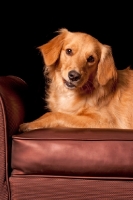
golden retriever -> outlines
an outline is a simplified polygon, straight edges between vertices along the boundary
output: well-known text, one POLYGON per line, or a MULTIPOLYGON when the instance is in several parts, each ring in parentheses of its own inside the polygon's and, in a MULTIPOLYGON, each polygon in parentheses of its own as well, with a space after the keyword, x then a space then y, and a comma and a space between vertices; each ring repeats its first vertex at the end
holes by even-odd
POLYGON ((50 80, 48 88, 46 101, 50 112, 48 112, 39 118, 32 122, 20 124, 20 131, 28 131, 41 128, 63 127, 82 128, 110 128, 133 129, 133 73, 131 69, 127 68, 124 70, 117 70, 115 64, 110 46, 102 44, 95 38, 88 34, 79 32, 71 32, 64 28, 58 31, 58 35, 56 36, 47 43, 39 47, 43 57, 45 65, 44 75, 50 80))

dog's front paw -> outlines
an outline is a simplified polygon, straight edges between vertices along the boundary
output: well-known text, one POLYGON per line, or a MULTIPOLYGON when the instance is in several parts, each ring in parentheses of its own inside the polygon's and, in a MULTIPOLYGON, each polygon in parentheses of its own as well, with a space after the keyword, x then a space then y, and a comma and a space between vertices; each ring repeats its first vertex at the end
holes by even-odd
POLYGON ((27 132, 31 130, 30 125, 29 127, 29 123, 24 123, 20 125, 19 128, 19 132, 27 132))

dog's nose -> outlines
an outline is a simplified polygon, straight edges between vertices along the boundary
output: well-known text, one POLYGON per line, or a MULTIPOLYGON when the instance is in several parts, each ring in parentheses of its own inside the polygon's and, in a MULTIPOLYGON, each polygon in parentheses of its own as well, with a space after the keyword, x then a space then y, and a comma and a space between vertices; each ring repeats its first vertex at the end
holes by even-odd
POLYGON ((78 81, 81 77, 81 75, 77 72, 75 70, 71 70, 70 72, 69 70, 68 76, 71 81, 78 81))

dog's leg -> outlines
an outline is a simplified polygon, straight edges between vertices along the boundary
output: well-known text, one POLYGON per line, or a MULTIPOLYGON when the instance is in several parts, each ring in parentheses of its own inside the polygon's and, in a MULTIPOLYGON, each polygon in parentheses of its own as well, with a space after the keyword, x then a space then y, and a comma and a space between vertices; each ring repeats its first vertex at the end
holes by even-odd
POLYGON ((28 123, 24 123, 20 125, 19 130, 21 132, 28 131, 41 128, 47 128, 64 127, 81 128, 87 128, 91 127, 96 126, 96 121, 97 121, 97 125, 98 127, 99 117, 99 116, 94 114, 90 114, 85 116, 79 115, 72 115, 63 113, 55 112, 57 113, 51 112, 49 112, 43 115, 39 118, 33 121, 28 123), (94 126, 94 121, 95 121, 95 125, 94 126), (94 118, 95 120, 93 120, 94 118), (97 120, 96 119, 97 117, 97 120))

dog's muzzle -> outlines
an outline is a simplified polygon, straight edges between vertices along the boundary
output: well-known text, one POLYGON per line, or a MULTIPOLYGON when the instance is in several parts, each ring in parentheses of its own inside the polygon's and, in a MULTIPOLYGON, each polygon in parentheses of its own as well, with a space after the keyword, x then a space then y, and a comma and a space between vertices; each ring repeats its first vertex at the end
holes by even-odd
POLYGON ((77 71, 73 70, 69 71, 68 75, 69 81, 64 80, 65 83, 68 88, 73 89, 76 87, 78 81, 80 80, 81 76, 77 71))

